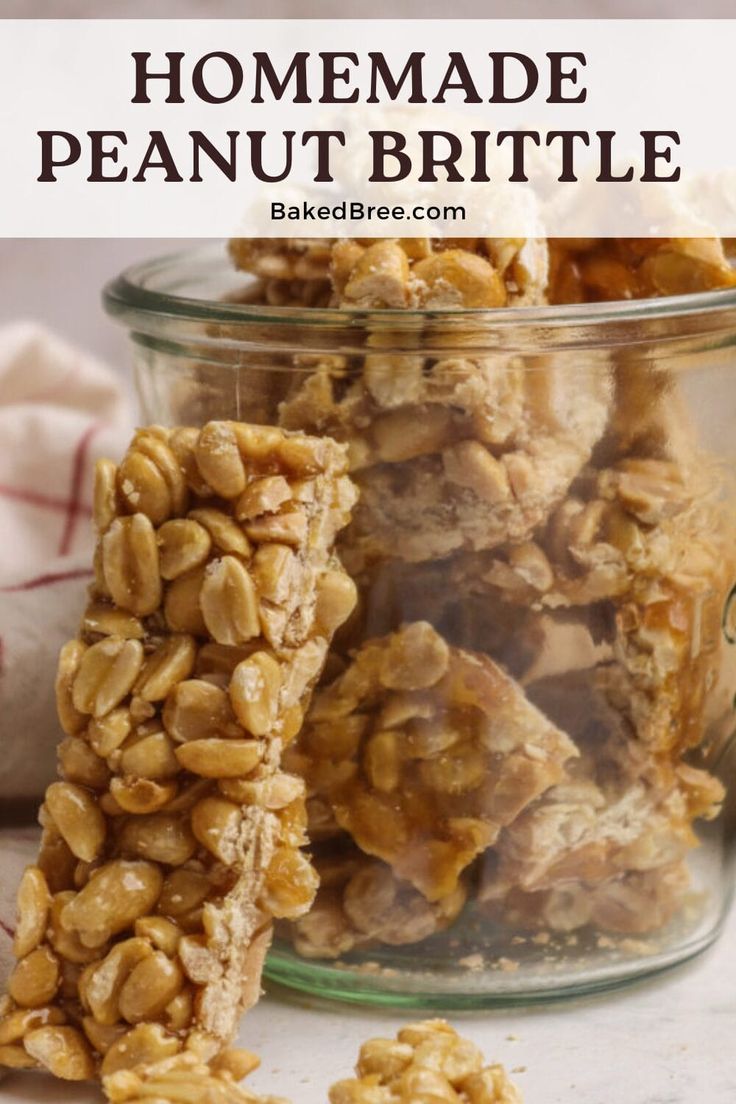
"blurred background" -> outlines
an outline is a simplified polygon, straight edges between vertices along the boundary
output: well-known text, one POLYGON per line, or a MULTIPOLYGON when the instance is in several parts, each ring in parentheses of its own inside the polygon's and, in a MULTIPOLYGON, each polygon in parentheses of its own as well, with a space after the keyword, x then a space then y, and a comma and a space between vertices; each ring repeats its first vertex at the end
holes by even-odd
MULTIPOLYGON (((127 265, 156 254, 185 247, 186 242, 158 240, 0 240, 0 322, 21 319, 37 319, 121 369, 128 363, 123 332, 105 318, 100 305, 100 290, 103 284, 127 265)), ((0 0, 0 18, 259 18, 358 18, 363 17, 418 18, 447 17, 447 0, 273 0, 267 5, 228 0, 0 0)), ((667 18, 680 17, 719 18, 733 15, 733 0, 702 0, 695 14, 687 0, 455 0, 452 11, 456 18, 667 18)))

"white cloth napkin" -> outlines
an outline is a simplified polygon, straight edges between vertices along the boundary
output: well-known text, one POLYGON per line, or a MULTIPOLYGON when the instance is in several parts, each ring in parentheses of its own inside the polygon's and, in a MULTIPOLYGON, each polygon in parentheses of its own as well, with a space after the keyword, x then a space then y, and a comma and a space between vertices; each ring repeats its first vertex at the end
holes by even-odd
POLYGON ((94 460, 122 453, 132 420, 120 380, 113 371, 33 323, 0 327, 0 801, 38 797, 55 774, 55 747, 61 735, 55 713, 53 686, 57 655, 62 644, 76 632, 89 579, 92 548, 91 500, 94 460))

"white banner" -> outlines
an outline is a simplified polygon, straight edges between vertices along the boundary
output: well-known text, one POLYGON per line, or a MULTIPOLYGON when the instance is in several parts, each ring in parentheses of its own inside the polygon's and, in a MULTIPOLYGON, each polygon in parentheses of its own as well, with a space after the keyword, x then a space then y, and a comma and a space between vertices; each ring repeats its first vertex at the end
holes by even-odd
POLYGON ((4 20, 0 22, 0 236, 140 237, 303 236, 637 236, 736 235, 736 129, 730 121, 736 48, 736 20, 389 20, 94 20, 4 20))

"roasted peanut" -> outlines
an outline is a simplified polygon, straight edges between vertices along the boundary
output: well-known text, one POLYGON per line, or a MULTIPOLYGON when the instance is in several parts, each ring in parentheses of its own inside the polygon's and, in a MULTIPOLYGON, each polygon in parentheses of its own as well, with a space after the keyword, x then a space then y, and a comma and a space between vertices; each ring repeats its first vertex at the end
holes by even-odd
POLYGON ((68 737, 59 745, 57 753, 60 771, 66 781, 97 791, 104 791, 109 783, 110 773, 108 766, 86 741, 77 737, 68 737))
POLYGON ((172 778, 181 769, 174 753, 173 743, 164 731, 158 731, 128 738, 120 751, 117 766, 123 775, 158 780, 172 778))
POLYGON ((219 510, 211 508, 200 508, 190 512, 189 516, 207 531, 213 544, 223 553, 235 555, 244 560, 248 560, 251 553, 251 547, 241 527, 234 518, 219 510))
POLYGON ((84 712, 76 707, 73 700, 73 687, 84 655, 87 649, 81 641, 73 640, 63 646, 59 656, 55 686, 57 714, 63 731, 69 735, 77 735, 83 728, 87 719, 84 712))
POLYGON ((133 937, 116 944, 100 963, 89 967, 80 988, 80 995, 97 1023, 104 1026, 113 1026, 121 1019, 120 1000, 121 991, 127 979, 138 964, 153 953, 150 944, 143 938, 133 937))
POLYGON ((196 653, 195 641, 190 635, 175 634, 166 637, 146 659, 135 685, 135 693, 144 700, 152 702, 164 700, 170 691, 182 680, 188 678, 194 664, 196 653))
POLYGON ((29 1032, 24 1039, 24 1046, 27 1052, 42 1066, 56 1077, 66 1080, 80 1081, 91 1079, 95 1072, 94 1062, 86 1040, 78 1030, 69 1026, 44 1026, 29 1032))
POLYGON ((114 520, 102 539, 102 563, 105 581, 110 594, 117 606, 139 617, 147 616, 156 610, 161 601, 161 581, 159 571, 159 556, 155 530, 148 517, 140 512, 128 517, 119 517, 114 520))
POLYGON ((22 876, 17 893, 17 920, 13 946, 15 958, 22 959, 37 947, 42 940, 46 929, 51 898, 46 880, 43 873, 38 867, 28 866, 22 876))
POLYGON ((96 719, 103 717, 118 705, 131 690, 143 664, 143 648, 139 641, 112 636, 103 639, 86 650, 73 683, 72 698, 75 708, 82 713, 92 714, 96 719))
POLYGON ((202 476, 217 494, 227 499, 235 498, 243 492, 246 480, 244 467, 241 459, 235 434, 231 426, 223 422, 210 422, 204 427, 199 436, 195 451, 198 468, 202 476))
POLYGON ((237 852, 238 835, 241 822, 241 811, 238 805, 218 797, 207 797, 197 803, 192 810, 191 821, 192 830, 198 841, 220 861, 227 863, 233 860, 237 852))
POLYGON ((125 1070, 152 1065, 178 1053, 182 1045, 179 1039, 168 1033, 160 1024, 140 1023, 121 1036, 109 1047, 102 1061, 101 1072, 105 1077, 119 1070, 125 1070))
POLYGON ((259 634, 260 628, 255 588, 252 579, 241 562, 233 556, 226 556, 221 559, 212 562, 206 570, 200 596, 200 606, 207 629, 218 643, 232 646, 244 643, 259 634))
POLYGON ((177 792, 177 782, 165 779, 158 781, 152 779, 136 777, 113 777, 109 793, 121 810, 129 813, 142 815, 156 812, 171 802, 177 792))
POLYGON ((99 856, 103 849, 106 837, 106 827, 104 818, 95 800, 86 789, 68 782, 57 782, 50 785, 46 793, 46 804, 56 826, 74 855, 83 861, 91 862, 99 856))
POLYGON ((172 631, 200 635, 206 635, 206 628, 200 606, 200 594, 204 579, 204 568, 198 568, 175 579, 166 589, 164 608, 167 625, 172 631))
POLYGON ((60 982, 60 970, 58 958, 46 946, 39 946, 18 962, 8 982, 8 993, 21 1007, 37 1008, 52 1002, 60 982))
POLYGON ((281 686, 281 672, 278 662, 268 653, 260 651, 238 664, 232 674, 229 690, 232 707, 239 721, 248 732, 257 737, 264 736, 274 729, 279 703, 279 693, 281 686))
POLYGON ((122 987, 119 1002, 120 1014, 131 1024, 157 1019, 171 1001, 177 996, 183 985, 183 974, 176 962, 168 958, 162 951, 158 950, 143 959, 135 966, 122 987))
POLYGON ((93 508, 93 515, 95 526, 100 533, 104 533, 113 521, 118 511, 116 481, 117 470, 116 466, 111 460, 101 459, 96 462, 94 477, 93 508))
POLYGON ((194 740, 178 745, 175 749, 175 754, 182 767, 205 778, 234 778, 249 774, 260 762, 264 751, 263 746, 257 740, 245 740, 213 738, 194 740))
POLYGON ((103 944, 112 936, 131 926, 138 917, 151 912, 161 891, 163 880, 160 870, 151 862, 114 860, 101 868, 80 892, 64 905, 60 917, 63 928, 70 933, 76 933, 84 946, 97 947, 103 944))
POLYGON ((122 637, 126 639, 142 639, 144 634, 143 624, 140 619, 125 611, 104 602, 97 601, 90 604, 86 609, 81 626, 83 634, 88 637, 93 637, 98 635, 109 636, 113 635, 122 637))
POLYGON ((236 722, 232 707, 225 691, 200 678, 181 681, 172 691, 167 698, 163 713, 164 726, 172 738, 180 742, 205 738, 212 735, 233 736, 241 735, 242 731, 236 722))
POLYGON ((170 581, 189 571, 198 567, 206 561, 211 548, 212 542, 209 532, 195 520, 178 518, 166 522, 157 530, 157 540, 159 547, 159 567, 162 578, 170 581))
POLYGON ((129 855, 176 867, 191 858, 196 848, 196 841, 187 823, 182 818, 159 813, 146 816, 137 816, 126 821, 119 838, 119 845, 123 854, 129 855))

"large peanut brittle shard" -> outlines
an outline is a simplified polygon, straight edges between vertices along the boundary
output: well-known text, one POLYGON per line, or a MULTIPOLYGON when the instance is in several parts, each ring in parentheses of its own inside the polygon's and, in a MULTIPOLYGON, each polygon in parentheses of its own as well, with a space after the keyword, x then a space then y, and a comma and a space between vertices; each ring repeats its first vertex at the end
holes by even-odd
POLYGON ((236 1099, 217 1070, 241 1015, 259 996, 261 970, 274 918, 295 918, 309 908, 318 880, 306 854, 304 783, 281 770, 282 747, 296 735, 333 635, 355 603, 355 588, 333 555, 335 535, 347 523, 354 498, 343 445, 265 427, 220 422, 196 430, 151 428, 138 431, 120 465, 100 461, 95 488, 96 574, 78 638, 62 649, 57 680, 58 713, 66 738, 60 748, 61 780, 48 787, 41 816, 44 832, 37 865, 28 869, 20 889, 18 956, 0 1026, 0 1037, 25 1053, 29 1063, 74 1080, 102 1073, 115 1100, 151 1096, 151 1084, 172 1085, 189 1075, 212 1100, 236 1099), (120 1075, 139 1069, 138 1081, 120 1075), (26 1015, 43 1005, 46 1016, 26 1015))
POLYGON ((293 762, 305 776, 312 798, 325 799, 338 826, 349 833, 363 851, 388 863, 398 878, 409 881, 431 901, 445 897, 456 888, 459 876, 476 856, 494 843, 502 827, 512 822, 523 809, 563 777, 565 762, 577 753, 572 742, 526 699, 519 685, 489 658, 451 647, 425 622, 415 622, 386 638, 365 643, 343 675, 317 693, 293 762))
POLYGON ((692 827, 696 818, 712 819, 718 812, 724 793, 721 783, 707 772, 654 752, 631 737, 627 721, 596 688, 590 672, 581 671, 541 680, 527 689, 530 697, 552 718, 564 717, 582 755, 568 764, 565 781, 553 787, 501 833, 493 858, 487 863, 480 895, 512 923, 524 916, 528 922, 536 915, 540 925, 564 930, 590 923, 602 923, 605 907, 630 901, 628 929, 621 915, 616 929, 613 911, 603 926, 615 930, 645 931, 657 926, 657 917, 669 916, 681 900, 686 885, 684 859, 697 841, 692 827))

